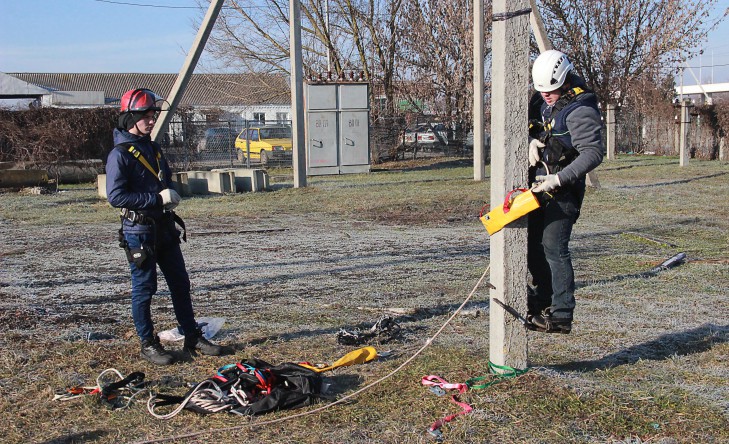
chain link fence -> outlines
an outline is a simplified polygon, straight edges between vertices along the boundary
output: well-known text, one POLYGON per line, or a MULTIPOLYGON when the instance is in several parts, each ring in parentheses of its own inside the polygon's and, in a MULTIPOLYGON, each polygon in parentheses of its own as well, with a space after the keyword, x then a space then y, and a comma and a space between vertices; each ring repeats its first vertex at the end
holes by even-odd
POLYGON ((216 168, 247 167, 282 167, 291 166, 291 149, 292 143, 290 131, 291 122, 287 121, 265 124, 253 121, 217 121, 213 122, 186 120, 170 121, 169 130, 162 142, 163 148, 173 169, 178 171, 191 170, 208 170, 216 168), (276 132, 277 137, 283 135, 283 151, 287 151, 286 155, 274 156, 270 154, 270 144, 262 148, 260 142, 267 143, 265 133, 269 129, 288 129, 288 132, 276 132), (256 139, 246 136, 255 134, 256 139), (254 146, 251 152, 251 142, 254 146), (258 141, 259 133, 262 138, 258 141))
MULTIPOLYGON (((246 167, 289 167, 293 164, 290 148, 286 147, 286 156, 273 155, 269 152, 259 155, 257 149, 250 150, 250 143, 257 138, 256 132, 259 128, 263 137, 266 128, 289 128, 283 138, 292 146, 291 121, 262 124, 254 121, 195 121, 190 119, 170 121, 169 130, 162 142, 165 153, 173 169, 177 171, 206 170, 217 168, 246 167), (246 139, 246 135, 252 131, 254 135, 246 139)), ((369 126, 371 163, 376 164, 389 161, 445 156, 473 157, 473 136, 464 131, 447 128, 442 124, 431 125, 435 130, 417 124, 418 132, 411 131, 416 126, 406 124, 402 118, 381 119, 369 126), (426 140, 426 135, 437 135, 436 139, 426 140)))
POLYGON ((416 123, 407 124, 404 118, 380 118, 370 126, 370 151, 373 164, 390 161, 442 156, 457 157, 473 157, 473 133, 467 131, 462 124, 436 122, 432 116, 411 116, 410 120, 416 123))

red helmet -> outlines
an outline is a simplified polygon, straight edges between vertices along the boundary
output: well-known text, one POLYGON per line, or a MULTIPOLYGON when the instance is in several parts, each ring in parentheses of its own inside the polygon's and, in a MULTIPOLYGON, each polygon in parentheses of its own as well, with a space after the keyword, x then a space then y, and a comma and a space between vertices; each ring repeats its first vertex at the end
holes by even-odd
POLYGON ((161 111, 161 107, 156 104, 162 101, 162 98, 158 97, 154 92, 148 89, 135 89, 125 92, 120 101, 121 112, 145 112, 150 110, 157 111, 161 111))

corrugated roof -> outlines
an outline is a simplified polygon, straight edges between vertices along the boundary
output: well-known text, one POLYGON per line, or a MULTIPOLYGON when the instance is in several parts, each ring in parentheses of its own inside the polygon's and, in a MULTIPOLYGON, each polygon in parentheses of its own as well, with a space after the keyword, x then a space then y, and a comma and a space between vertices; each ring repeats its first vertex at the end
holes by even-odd
MULTIPOLYGON (((207 107, 216 106, 241 106, 267 104, 282 105, 290 105, 290 85, 287 78, 281 75, 259 74, 193 74, 179 106, 207 107)), ((24 81, 54 91, 104 91, 107 103, 115 103, 128 89, 147 88, 164 97, 168 97, 178 74, 110 73, 5 73, 24 81)))

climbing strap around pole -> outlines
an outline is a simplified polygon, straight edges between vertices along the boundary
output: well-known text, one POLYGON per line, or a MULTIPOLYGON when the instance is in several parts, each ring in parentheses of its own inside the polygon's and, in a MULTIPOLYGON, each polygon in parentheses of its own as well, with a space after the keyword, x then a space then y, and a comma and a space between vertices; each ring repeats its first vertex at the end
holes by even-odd
POLYGON ((528 368, 524 369, 515 369, 511 367, 498 365, 488 361, 488 368, 491 374, 487 376, 474 377, 467 380, 465 383, 470 389, 483 389, 505 380, 520 376, 528 372, 528 368), (487 379, 493 379, 492 381, 481 384, 476 383, 487 379))

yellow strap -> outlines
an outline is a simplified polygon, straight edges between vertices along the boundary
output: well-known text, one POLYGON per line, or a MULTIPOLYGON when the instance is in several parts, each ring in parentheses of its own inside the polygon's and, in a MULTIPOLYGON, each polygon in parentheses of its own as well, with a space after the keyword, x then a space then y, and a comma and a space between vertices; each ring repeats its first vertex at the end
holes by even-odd
MULTIPOLYGON (((128 150, 134 157, 138 160, 151 172, 159 179, 159 173, 153 169, 153 168, 142 154, 134 146, 130 146, 128 150)), ((159 160, 162 156, 157 152, 157 162, 159 167, 159 160)))
POLYGON ((369 346, 361 348, 348 353, 329 366, 323 367, 314 366, 304 363, 298 364, 319 373, 326 371, 332 370, 339 367, 365 363, 375 359, 377 355, 377 353, 374 347, 369 346))

